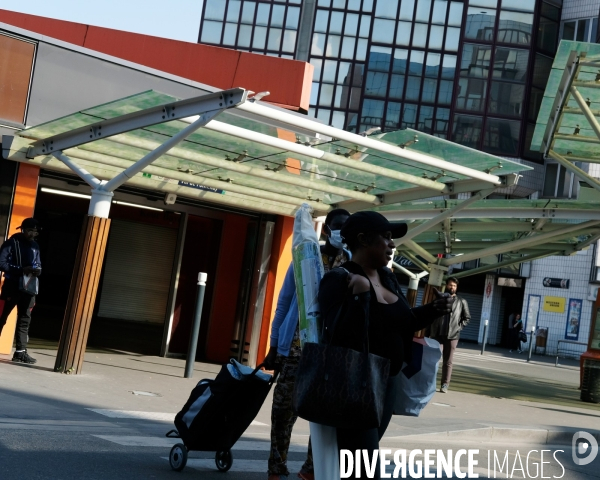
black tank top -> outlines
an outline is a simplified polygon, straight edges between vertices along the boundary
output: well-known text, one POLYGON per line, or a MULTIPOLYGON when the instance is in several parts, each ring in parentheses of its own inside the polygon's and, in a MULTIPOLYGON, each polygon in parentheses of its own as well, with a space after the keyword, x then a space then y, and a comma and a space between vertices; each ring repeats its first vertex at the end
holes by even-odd
POLYGON ((406 313, 406 308, 403 304, 403 298, 399 297, 395 303, 391 304, 386 304, 378 302, 372 291, 372 300, 370 304, 369 335, 370 352, 379 356, 390 359, 390 375, 393 376, 399 373, 402 366, 404 353, 402 319, 403 313, 406 313))

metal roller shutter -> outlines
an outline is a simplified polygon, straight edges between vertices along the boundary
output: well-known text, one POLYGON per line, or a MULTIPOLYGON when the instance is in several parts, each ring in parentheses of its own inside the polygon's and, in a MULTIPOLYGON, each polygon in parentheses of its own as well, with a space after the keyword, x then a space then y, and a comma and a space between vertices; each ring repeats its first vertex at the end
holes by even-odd
POLYGON ((478 341, 479 331, 482 312, 483 295, 458 292, 458 295, 465 299, 468 303, 471 316, 471 320, 465 329, 461 331, 460 338, 462 340, 469 340, 478 341))
POLYGON ((113 220, 111 224, 105 263, 105 268, 98 317, 162 324, 164 322, 177 237, 177 230, 159 226, 117 220, 113 220))

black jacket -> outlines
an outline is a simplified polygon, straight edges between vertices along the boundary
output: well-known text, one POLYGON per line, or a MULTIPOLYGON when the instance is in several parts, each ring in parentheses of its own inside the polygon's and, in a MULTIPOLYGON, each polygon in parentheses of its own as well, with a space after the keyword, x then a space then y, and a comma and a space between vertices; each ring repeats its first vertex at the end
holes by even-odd
POLYGON ((414 333, 430 325, 440 315, 431 304, 414 308, 410 307, 394 274, 386 266, 378 271, 383 286, 398 296, 399 307, 403 313, 398 320, 399 324, 393 333, 372 327, 377 324, 371 317, 371 304, 378 301, 373 290, 359 294, 352 294, 348 288, 346 271, 366 277, 365 273, 359 265, 351 261, 344 264, 342 268, 333 269, 322 278, 318 296, 322 319, 325 329, 322 341, 364 352, 365 342, 365 320, 369 319, 369 338, 370 352, 391 359, 390 375, 397 375, 402 365, 402 360, 406 361, 410 359, 412 344, 414 333), (331 336, 331 327, 340 309, 342 309, 332 339, 331 336))
MULTIPOLYGON (((447 338, 451 340, 458 339, 462 330, 468 325, 471 317, 467 301, 456 294, 454 303, 453 303, 448 326, 447 338)), ((442 332, 444 318, 442 317, 434 322, 431 327, 431 337, 435 338, 446 335, 446 332, 442 332)))
POLYGON ((41 264, 39 246, 35 241, 27 241, 22 233, 17 233, 10 237, 10 239, 3 243, 0 249, 0 271, 4 272, 6 282, 16 283, 23 272, 23 267, 31 266, 35 263, 38 268, 41 268, 41 264), (17 253, 17 241, 21 256, 21 264, 19 260, 17 253))

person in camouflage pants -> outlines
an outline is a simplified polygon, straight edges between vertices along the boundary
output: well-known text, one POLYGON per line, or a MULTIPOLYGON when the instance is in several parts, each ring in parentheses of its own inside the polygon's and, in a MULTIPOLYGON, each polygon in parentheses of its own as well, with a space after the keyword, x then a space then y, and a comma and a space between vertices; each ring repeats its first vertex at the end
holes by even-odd
MULTIPOLYGON (((264 361, 265 368, 280 371, 273 394, 273 401, 271 419, 271 449, 268 464, 268 480, 282 480, 288 478, 287 460, 292 431, 297 418, 292 405, 292 396, 301 354, 298 325, 298 308, 292 267, 290 266, 280 293, 275 317, 272 324, 270 350, 264 361)), ((321 247, 322 258, 325 272, 342 264, 349 260, 349 253, 344 250, 339 231, 349 214, 346 210, 338 209, 330 211, 325 221, 324 233, 327 237, 326 244, 321 247)), ((304 480, 314 480, 314 474, 311 444, 309 439, 307 457, 298 477, 304 480)))

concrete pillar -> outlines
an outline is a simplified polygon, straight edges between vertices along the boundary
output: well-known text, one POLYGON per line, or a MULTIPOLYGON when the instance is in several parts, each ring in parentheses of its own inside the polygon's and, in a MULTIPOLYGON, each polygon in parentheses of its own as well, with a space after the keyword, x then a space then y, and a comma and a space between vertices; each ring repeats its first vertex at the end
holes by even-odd
MULTIPOLYGON (((489 320, 488 331, 488 344, 495 345, 498 333, 502 328, 500 314, 502 291, 502 287, 497 285, 496 275, 486 274, 483 298, 482 313, 478 338, 478 342, 480 345, 483 341, 484 320, 489 320)), ((459 290, 458 295, 461 295, 459 290)))
POLYGON ((88 216, 84 221, 68 298, 55 365, 55 371, 65 373, 72 373, 79 374, 82 368, 89 331, 97 294, 110 225, 110 219, 93 216, 88 216))

